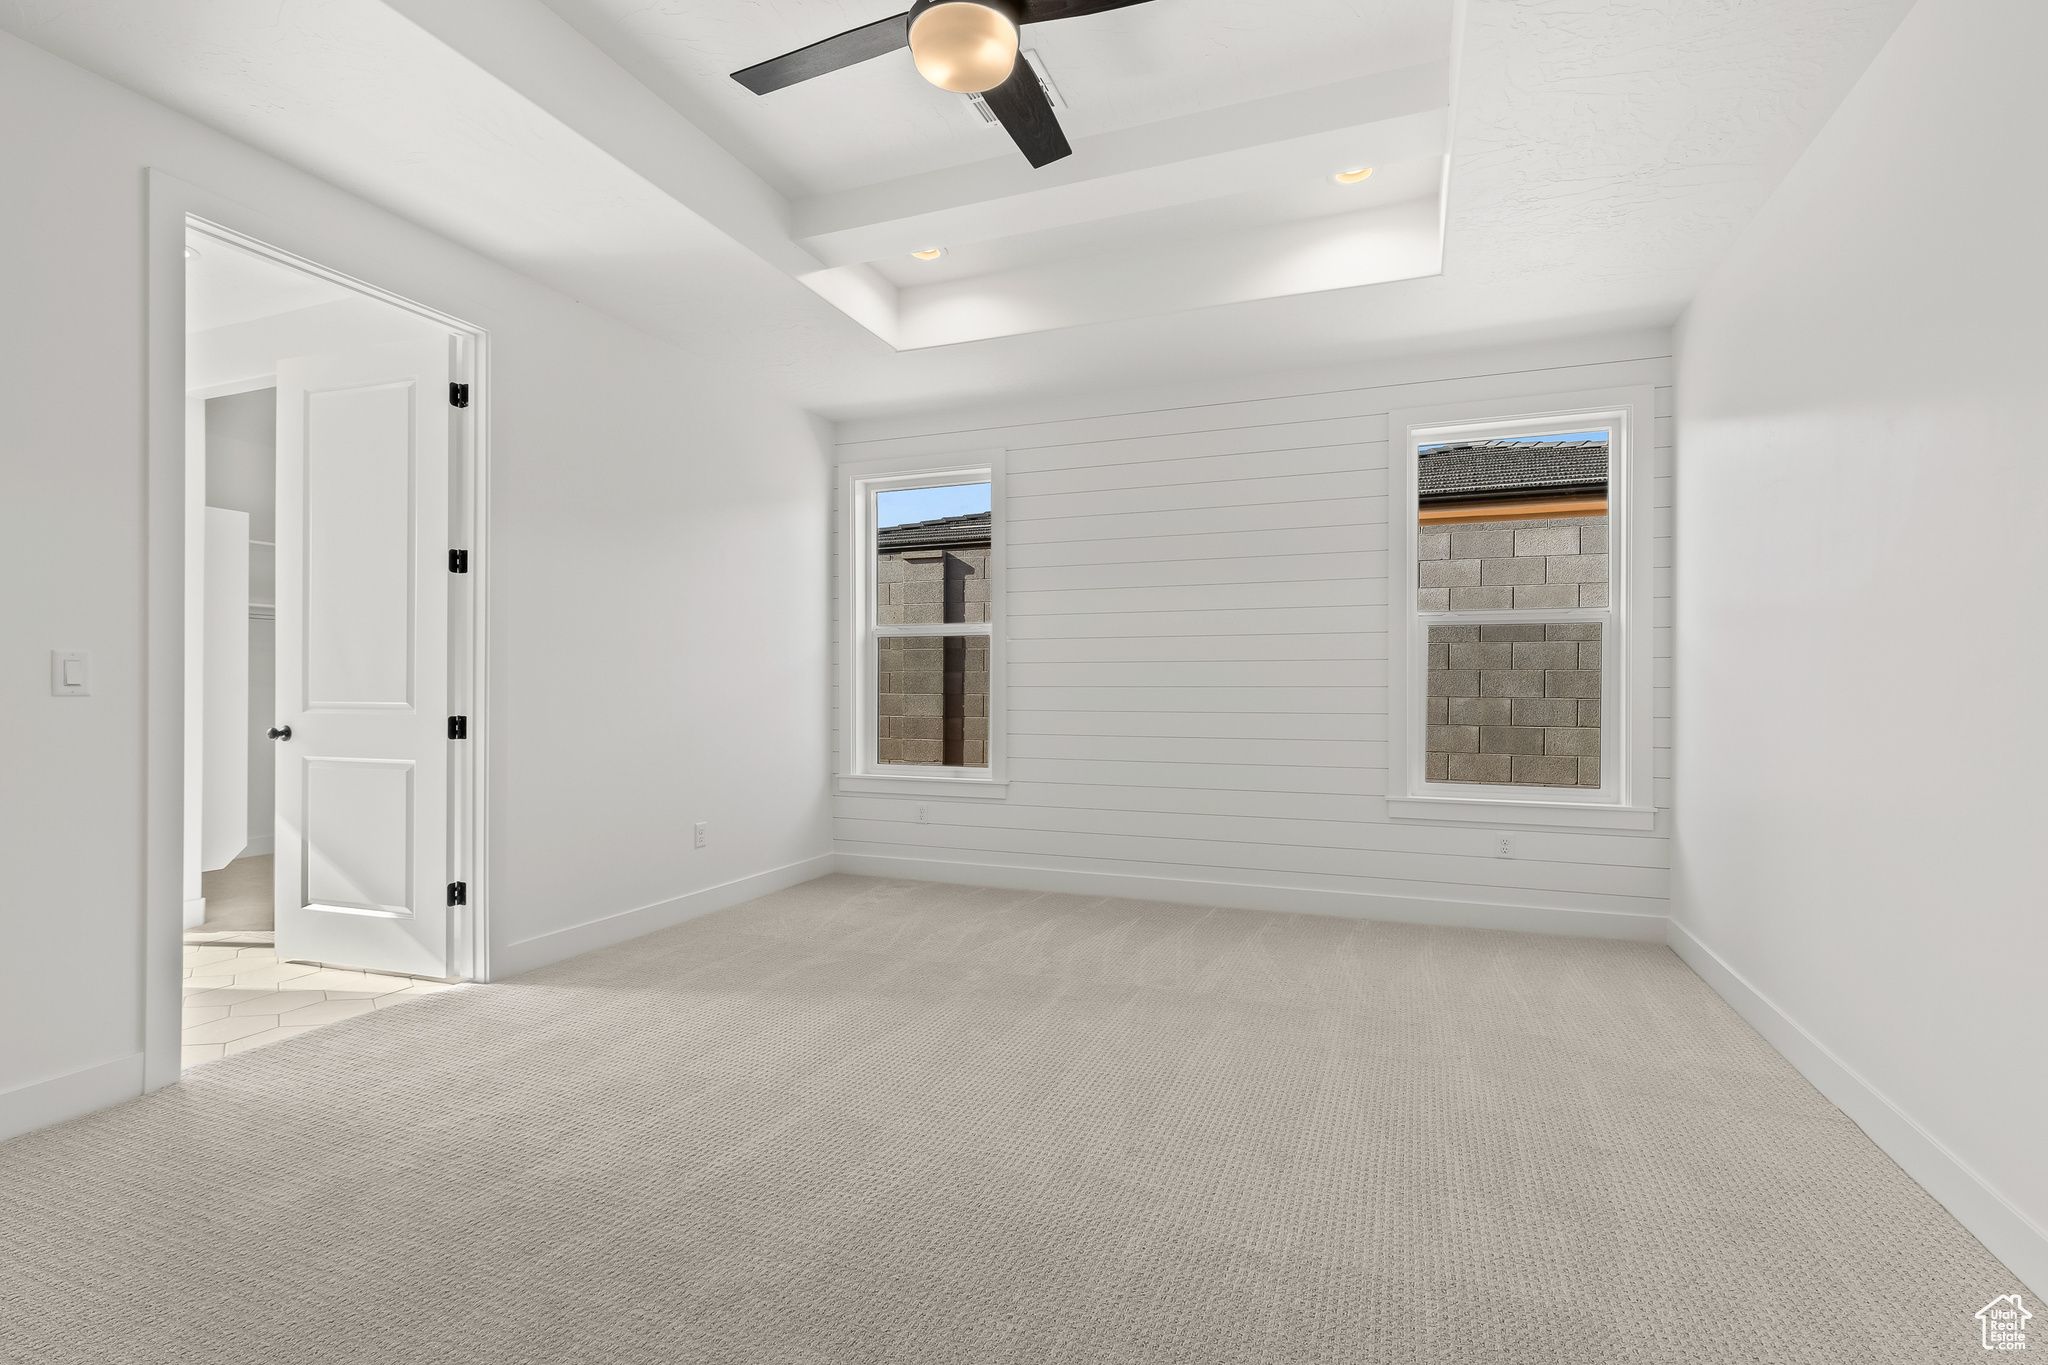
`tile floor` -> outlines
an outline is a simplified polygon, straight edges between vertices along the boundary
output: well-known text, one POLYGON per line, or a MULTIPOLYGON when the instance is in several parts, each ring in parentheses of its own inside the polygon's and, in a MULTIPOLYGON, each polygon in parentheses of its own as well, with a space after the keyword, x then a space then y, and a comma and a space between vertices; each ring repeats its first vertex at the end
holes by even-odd
POLYGON ((269 931, 187 932, 184 951, 183 1065, 187 1067, 299 1034, 336 1020, 452 988, 446 984, 278 961, 269 931))

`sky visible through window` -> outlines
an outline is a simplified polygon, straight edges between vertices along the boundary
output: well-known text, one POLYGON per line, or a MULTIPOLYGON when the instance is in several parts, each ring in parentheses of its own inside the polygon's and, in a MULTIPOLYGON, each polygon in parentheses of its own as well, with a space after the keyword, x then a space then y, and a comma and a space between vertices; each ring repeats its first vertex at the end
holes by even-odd
MULTIPOLYGON (((1605 430, 1524 436, 1490 437, 1484 439, 1499 444, 1518 444, 1561 443, 1608 439, 1610 433, 1605 430)), ((1444 445, 1420 446, 1420 454, 1448 448, 1444 445)), ((1457 442, 1452 444, 1461 445, 1469 442, 1457 442)))
POLYGON ((990 484, 985 482, 956 485, 887 491, 877 493, 877 527, 884 528, 945 517, 991 511, 990 484))

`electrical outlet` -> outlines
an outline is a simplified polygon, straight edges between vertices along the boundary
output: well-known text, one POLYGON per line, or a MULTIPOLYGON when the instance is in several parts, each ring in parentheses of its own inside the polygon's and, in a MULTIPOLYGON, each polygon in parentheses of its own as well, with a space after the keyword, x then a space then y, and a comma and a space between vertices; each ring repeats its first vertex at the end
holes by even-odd
POLYGON ((921 803, 915 805, 915 820, 919 823, 928 823, 928 805, 921 803))
POLYGON ((1501 858, 1515 858, 1514 836, 1510 834, 1501 834, 1496 836, 1495 843, 1494 856, 1501 858))
POLYGON ((704 822, 699 822, 694 825, 694 847, 701 849, 707 846, 708 824, 704 822))

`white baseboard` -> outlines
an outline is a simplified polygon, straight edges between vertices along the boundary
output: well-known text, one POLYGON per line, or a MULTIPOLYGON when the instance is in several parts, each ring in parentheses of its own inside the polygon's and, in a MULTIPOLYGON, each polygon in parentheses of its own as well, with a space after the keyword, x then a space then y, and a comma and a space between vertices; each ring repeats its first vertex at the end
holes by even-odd
POLYGON ((668 900, 491 948, 490 979, 496 980, 634 938, 833 872, 832 855, 824 854, 668 900))
POLYGON ((143 1093, 144 1056, 141 1052, 0 1093, 0 1140, 69 1119, 143 1093))
POLYGON ((1667 920, 1665 916, 1411 897, 1278 886, 861 854, 835 854, 836 870, 848 874, 1183 903, 1243 909, 1290 912, 1446 926, 1659 942, 1667 941, 1667 920))
POLYGON ((1758 990, 1722 958, 1674 920, 1669 944, 1691 967, 1830 1101, 1850 1117, 1876 1144, 1953 1215, 2039 1297, 2048 1297, 2048 1234, 1942 1142, 1758 990))
POLYGON ((183 901, 183 927, 187 929, 196 928, 204 922, 206 901, 203 897, 183 901))
POLYGON ((274 848, 274 835, 251 836, 243 851, 237 855, 237 860, 254 857, 272 855, 274 848))

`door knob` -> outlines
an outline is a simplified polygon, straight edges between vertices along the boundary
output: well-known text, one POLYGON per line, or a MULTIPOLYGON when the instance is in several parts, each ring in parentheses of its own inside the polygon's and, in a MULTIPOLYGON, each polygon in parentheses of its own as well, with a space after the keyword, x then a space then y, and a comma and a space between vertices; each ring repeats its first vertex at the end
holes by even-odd
POLYGON ((270 740, 290 740, 292 733, 291 727, 287 725, 280 728, 270 728, 267 733, 270 740))

